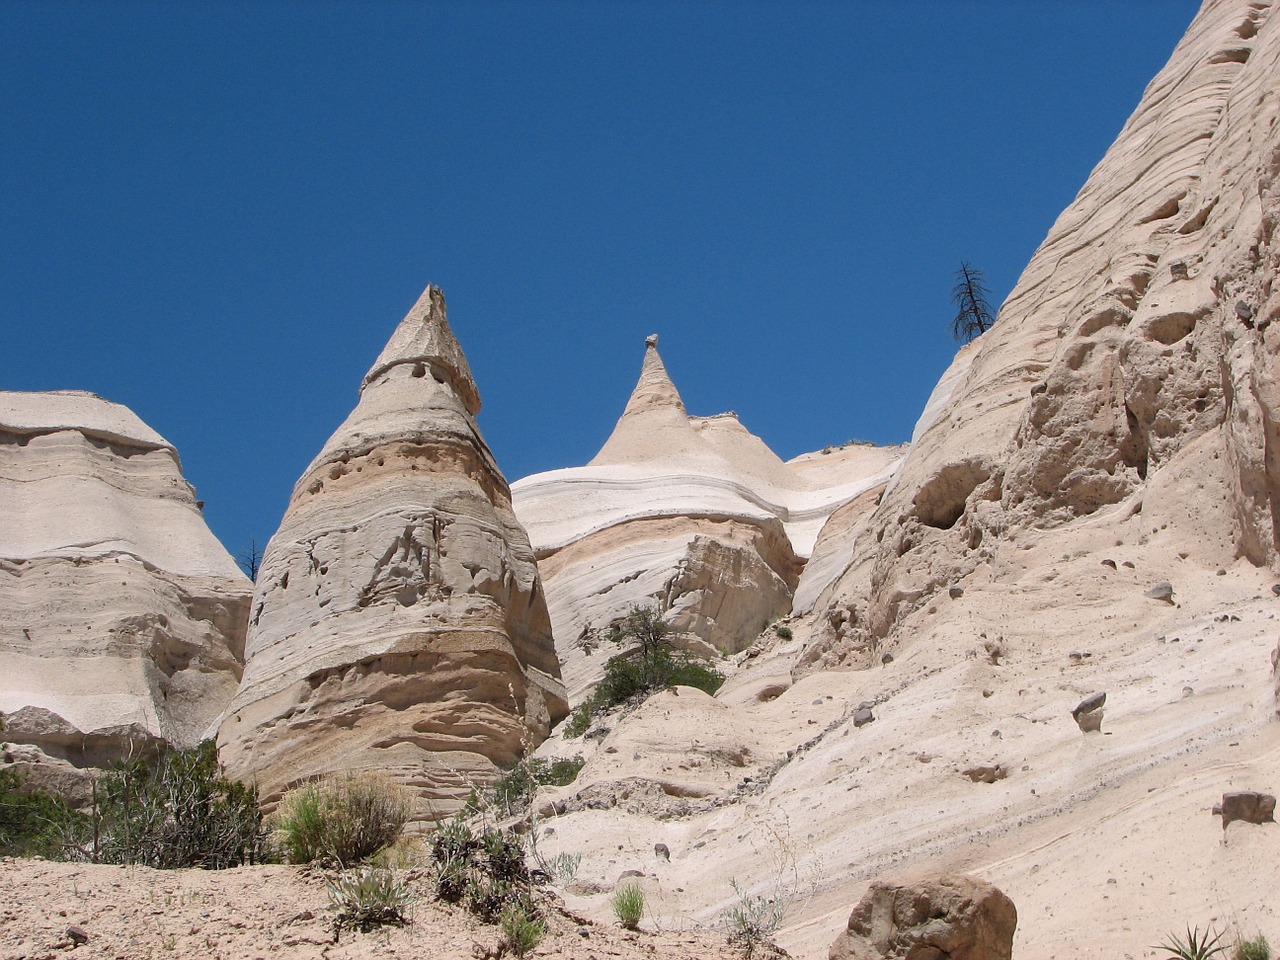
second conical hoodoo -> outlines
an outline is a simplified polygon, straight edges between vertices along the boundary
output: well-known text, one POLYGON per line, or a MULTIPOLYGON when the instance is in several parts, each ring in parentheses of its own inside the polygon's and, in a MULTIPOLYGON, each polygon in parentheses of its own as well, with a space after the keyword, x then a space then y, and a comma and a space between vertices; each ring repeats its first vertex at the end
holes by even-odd
POLYGON ((363 380, 358 404, 297 482, 282 524, 266 549, 253 601, 243 680, 219 730, 220 755, 232 776, 256 779, 269 802, 298 782, 329 772, 379 770, 414 789, 419 819, 438 819, 458 809, 473 784, 516 760, 530 742, 539 743, 567 709, 540 580, 526 533, 511 511, 509 489, 474 421, 481 402, 466 360, 446 321, 444 297, 437 287, 427 287, 363 380))

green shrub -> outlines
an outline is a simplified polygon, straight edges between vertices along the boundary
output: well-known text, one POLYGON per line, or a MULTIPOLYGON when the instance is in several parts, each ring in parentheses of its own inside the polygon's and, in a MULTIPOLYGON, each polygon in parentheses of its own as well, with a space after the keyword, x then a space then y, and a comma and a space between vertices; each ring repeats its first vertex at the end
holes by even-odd
POLYGON ((1220 932, 1214 935, 1212 925, 1202 935, 1197 926, 1194 930, 1188 928, 1185 942, 1175 934, 1170 934, 1166 943, 1158 945, 1152 948, 1166 951, 1169 956, 1181 960, 1209 960, 1226 952, 1226 946, 1220 943, 1224 934, 1220 932))
POLYGON ((18 774, 11 769, 0 770, 0 856, 41 856, 53 859, 65 859, 67 841, 89 833, 90 818, 73 810, 62 798, 39 790, 25 789, 18 774))
POLYGON ((275 815, 273 823, 287 859, 294 863, 322 862, 349 865, 363 861, 399 838, 410 813, 409 799, 405 790, 384 777, 370 773, 349 773, 304 784, 285 795, 275 815))
POLYGON ((725 681, 722 674, 689 656, 673 650, 669 638, 669 627, 653 607, 633 607, 627 616, 609 632, 607 639, 622 646, 632 645, 633 649, 613 657, 606 662, 604 675, 591 696, 575 709, 566 723, 564 734, 568 740, 584 734, 596 715, 613 707, 676 685, 691 686, 713 695, 725 681))
POLYGON ((459 816, 439 827, 432 840, 431 857, 435 869, 437 897, 447 902, 464 904, 474 913, 489 922, 496 920, 508 906, 519 906, 532 916, 534 910, 531 897, 532 878, 526 863, 522 841, 510 830, 487 829, 476 835, 463 817, 459 816))
POLYGON ((514 904, 506 907, 500 915, 499 922, 504 946, 520 958, 536 948, 546 932, 546 922, 535 914, 531 914, 523 904, 514 904))
POLYGON ((567 739, 575 739, 581 736, 586 732, 594 718, 594 705, 590 697, 573 709, 565 723, 563 736, 567 739))
POLYGON ((626 884, 615 891, 611 901, 612 909, 620 924, 626 929, 635 930, 643 914, 646 900, 644 890, 637 884, 626 884))
POLYGON ((530 758, 519 762, 483 794, 483 799, 490 801, 508 816, 515 816, 527 809, 538 787, 544 785, 565 786, 575 779, 585 763, 581 754, 571 758, 558 758, 549 761, 543 758, 530 758))
POLYGON ((92 815, 76 824, 78 835, 69 841, 67 851, 71 858, 103 863, 144 865, 156 868, 198 867, 220 869, 264 860, 265 836, 255 788, 221 777, 214 742, 207 741, 189 750, 163 752, 154 759, 139 758, 118 764, 102 775, 95 786, 92 815))
POLYGON ((790 641, 793 637, 793 630, 788 626, 783 626, 777 627, 776 632, 779 638, 785 641, 790 641))
POLYGON ((1272 954, 1268 941, 1260 932, 1256 937, 1250 940, 1245 940, 1240 942, 1235 952, 1235 960, 1271 960, 1272 954))
POLYGON ((396 880, 393 870, 380 867, 365 867, 357 870, 345 871, 328 884, 329 899, 335 912, 335 929, 352 928, 365 932, 380 925, 403 925, 408 922, 407 911, 413 899, 407 885, 396 880))

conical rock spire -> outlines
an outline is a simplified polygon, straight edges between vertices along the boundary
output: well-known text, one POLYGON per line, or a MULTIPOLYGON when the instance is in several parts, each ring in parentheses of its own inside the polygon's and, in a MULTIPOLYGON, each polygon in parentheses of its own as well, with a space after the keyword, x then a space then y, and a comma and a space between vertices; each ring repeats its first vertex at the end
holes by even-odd
POLYGON ((402 320, 379 356, 363 379, 361 391, 396 365, 411 364, 422 369, 417 375, 425 375, 428 368, 438 381, 443 377, 451 384, 469 413, 474 416, 480 411, 480 397, 466 359, 447 321, 445 298, 441 289, 434 285, 428 285, 414 305, 402 320))
POLYGON ((683 416, 686 412, 683 402, 665 367, 657 349, 658 334, 651 334, 645 339, 646 349, 640 376, 624 411, 623 417, 640 415, 655 408, 672 407, 683 416))
POLYGON ((484 782, 540 741, 567 709, 542 588, 526 533, 511 511, 508 488, 473 419, 480 401, 464 356, 445 320, 444 297, 430 286, 395 331, 363 382, 358 404, 298 481, 282 524, 265 551, 255 590, 243 679, 219 729, 220 758, 235 777, 256 779, 268 804, 302 779, 346 770, 373 769, 411 786, 420 820, 446 816, 462 805, 472 782, 484 782))

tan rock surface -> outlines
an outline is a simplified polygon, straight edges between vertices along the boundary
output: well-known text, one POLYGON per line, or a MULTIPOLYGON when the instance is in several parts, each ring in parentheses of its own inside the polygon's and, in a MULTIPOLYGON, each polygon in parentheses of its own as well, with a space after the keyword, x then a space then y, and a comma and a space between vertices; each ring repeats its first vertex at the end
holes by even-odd
MULTIPOLYGON (((1271 661, 1276 645, 1274 482, 1271 463, 1277 298, 1275 225, 1280 219, 1280 21, 1270 3, 1209 0, 1106 157, 1037 253, 991 331, 959 353, 923 413, 911 453, 870 519, 845 517, 847 567, 817 593, 812 615, 793 621, 794 641, 766 643, 744 655, 718 697, 765 761, 727 802, 666 817, 643 804, 571 811, 549 824, 548 850, 587 849, 575 905, 597 916, 621 871, 637 869, 671 914, 711 923, 736 901, 729 882, 788 903, 780 943, 800 957, 821 957, 872 880, 899 871, 962 871, 996 884, 1018 907, 1014 955, 1024 960, 1085 956, 1150 956, 1150 946, 1188 924, 1280 938, 1280 913, 1269 893, 1280 885, 1280 832, 1271 824, 1232 823, 1225 835, 1210 811, 1226 792, 1275 792, 1280 780, 1280 736, 1271 661), (1106 691, 1106 719, 1099 732, 1083 734, 1070 713, 1086 696, 1106 691), (1004 769, 1007 777, 971 783, 964 770, 1004 769), (1173 587, 1168 600, 1146 595, 1159 582, 1173 587), (861 705, 870 703, 874 722, 854 725, 861 705), (654 843, 666 844, 671 859, 655 862, 654 843)), ((667 727, 642 710, 614 726, 605 743, 655 741, 667 727)))
POLYGON ((443 295, 429 286, 365 377, 358 404, 298 481, 280 528, 265 550, 253 603, 244 678, 219 731, 220 756, 232 775, 258 780, 269 802, 289 786, 319 774, 350 769, 377 769, 414 788, 418 818, 433 819, 452 813, 476 782, 483 782, 542 738, 567 709, 539 577, 525 533, 511 511, 508 488, 474 421, 480 397, 446 319, 443 295))
POLYGON ((0 711, 6 716, 4 739, 39 747, 50 758, 79 767, 102 764, 159 741, 188 747, 208 735, 239 680, 251 584, 207 527, 172 446, 127 409, 82 391, 43 393, 0 392, 0 605, 0 711))
MULTIPOLYGON (((657 337, 649 337, 638 382, 611 436, 589 465, 526 477, 513 485, 516 512, 528 529, 538 556, 569 692, 576 701, 598 678, 607 653, 588 654, 579 643, 624 615, 634 605, 656 605, 673 625, 730 654, 742 650, 770 622, 789 613, 804 563, 825 520, 837 509, 888 478, 901 460, 902 449, 851 444, 783 462, 730 413, 709 417, 690 417, 657 352, 657 337)), ((824 561, 818 569, 833 577, 840 569, 824 561)))
POLYGON ((833 943, 829 953, 830 960, 880 960, 892 957, 932 957, 938 960, 1010 960, 1017 917, 1015 905, 995 887, 976 878, 956 873, 939 877, 896 882, 876 880, 850 916, 847 929, 833 943))
POLYGON ((873 641, 886 636, 905 615, 988 559, 997 544, 1017 531, 1073 522, 1116 504, 1147 511, 1145 537, 1184 542, 1204 566, 1221 566, 1241 555, 1260 565, 1275 562, 1277 546, 1271 503, 1280 491, 1280 479, 1265 458, 1278 405, 1273 384, 1280 333, 1270 323, 1280 312, 1275 225, 1280 213, 1280 149, 1273 121, 1280 109, 1271 5, 1209 2, 1079 195, 1056 223, 999 313, 995 327, 960 353, 926 412, 909 456, 872 524, 879 545, 873 564, 854 572, 840 592, 865 599, 863 633, 873 641))

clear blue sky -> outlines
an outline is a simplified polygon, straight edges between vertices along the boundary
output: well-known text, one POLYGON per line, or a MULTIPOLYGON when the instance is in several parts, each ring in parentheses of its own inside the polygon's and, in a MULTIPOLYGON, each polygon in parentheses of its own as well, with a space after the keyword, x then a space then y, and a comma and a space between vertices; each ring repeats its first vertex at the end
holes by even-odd
POLYGON ((1199 7, 1193 0, 1028 0, 808 3, 236 3, 0 2, 0 389, 88 389, 128 406, 177 446, 213 529, 233 553, 274 533, 295 479, 356 401, 359 380, 425 284, 440 284, 485 402, 479 423, 508 478, 587 461, 607 437, 637 376, 646 333, 660 332, 662 354, 692 414, 733 410, 783 458, 852 438, 901 442, 955 348, 949 332, 951 274, 963 258, 984 270, 998 302, 1105 150, 1199 7))

